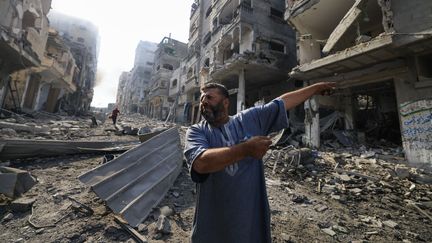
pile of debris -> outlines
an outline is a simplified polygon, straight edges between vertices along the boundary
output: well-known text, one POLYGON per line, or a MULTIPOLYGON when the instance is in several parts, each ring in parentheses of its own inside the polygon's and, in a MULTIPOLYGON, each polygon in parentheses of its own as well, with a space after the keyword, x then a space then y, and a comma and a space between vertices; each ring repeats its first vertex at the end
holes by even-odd
POLYGON ((299 150, 292 147, 273 148, 265 157, 266 161, 269 195, 272 209, 281 211, 272 216, 273 236, 293 242, 332 241, 332 240, 358 242, 372 241, 377 242, 390 242, 399 241, 410 242, 423 241, 428 242, 432 240, 430 229, 432 222, 432 173, 426 169, 414 168, 407 165, 405 160, 398 149, 368 148, 364 147, 323 151, 314 151, 306 149, 299 150), (295 232, 298 227, 289 228, 282 225, 299 224, 303 226, 302 234, 295 232), (287 201, 291 201, 291 205, 287 205, 287 201))

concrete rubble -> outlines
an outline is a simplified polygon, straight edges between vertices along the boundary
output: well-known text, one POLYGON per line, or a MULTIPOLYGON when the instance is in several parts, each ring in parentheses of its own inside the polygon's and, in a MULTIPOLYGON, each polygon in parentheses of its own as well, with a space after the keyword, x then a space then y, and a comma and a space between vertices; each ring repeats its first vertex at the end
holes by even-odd
POLYGON ((50 10, 51 0, 1 1, 0 4, 0 75, 0 242, 189 242, 195 208, 196 188, 181 157, 179 146, 165 146, 169 139, 152 144, 151 139, 166 133, 183 143, 187 126, 200 121, 200 87, 209 82, 223 83, 229 90, 230 115, 249 107, 262 105, 283 93, 321 81, 337 82, 338 87, 331 96, 315 96, 289 112, 289 128, 272 135, 273 144, 263 159, 270 210, 272 242, 432 242, 432 125, 432 74, 430 66, 432 41, 432 2, 421 0, 334 0, 330 1, 308 0, 237 1, 231 0, 195 0, 191 6, 188 44, 177 41, 169 35, 157 43, 141 41, 137 45, 133 69, 120 75, 116 103, 104 108, 90 108, 97 71, 97 28, 89 22, 65 16, 50 10), (121 114, 115 126, 107 116, 116 105, 121 114), (88 186, 77 179, 94 172, 88 186), (113 143, 109 146, 90 147, 94 143, 113 143), (147 202, 130 210, 138 202, 147 202), (159 173, 148 173, 157 168, 159 173), (14 9, 13 15, 5 9, 14 9), (131 146, 118 148, 125 143, 131 146))
MULTIPOLYGON (((274 242, 314 242, 350 241, 391 242, 406 240, 413 242, 426 242, 432 239, 429 229, 432 222, 429 218, 432 214, 431 173, 427 170, 409 166, 400 150, 389 147, 367 147, 363 145, 355 144, 351 147, 340 146, 336 149, 329 145, 320 150, 300 149, 281 143, 269 151, 265 157, 266 177, 272 217, 272 233, 274 242)), ((195 187, 189 177, 187 168, 183 165, 179 176, 160 203, 151 211, 146 219, 134 228, 120 223, 114 219, 112 211, 86 186, 76 181, 78 176, 101 165, 104 159, 115 158, 118 154, 106 153, 112 157, 101 154, 68 155, 42 158, 37 156, 33 158, 2 161, 10 166, 27 171, 39 180, 23 197, 14 200, 0 195, 0 232, 0 241, 21 239, 39 241, 66 239, 70 241, 126 241, 136 239, 145 239, 150 242, 183 242, 188 240, 193 219, 195 199, 195 187)), ((45 120, 50 130, 77 127, 79 132, 75 133, 52 135, 40 135, 39 139, 54 138, 102 141, 140 141, 137 135, 118 134, 114 131, 105 131, 114 127, 108 122, 92 128, 90 119, 77 119, 65 117, 63 121, 45 120)), ((118 127, 146 127, 151 131, 174 126, 136 114, 120 118, 118 127)), ((24 131, 17 131, 18 137, 29 138, 36 136, 24 131)), ((23 117, 23 122, 32 122, 43 125, 41 121, 23 117)), ((186 126, 178 130, 183 140, 186 126)))

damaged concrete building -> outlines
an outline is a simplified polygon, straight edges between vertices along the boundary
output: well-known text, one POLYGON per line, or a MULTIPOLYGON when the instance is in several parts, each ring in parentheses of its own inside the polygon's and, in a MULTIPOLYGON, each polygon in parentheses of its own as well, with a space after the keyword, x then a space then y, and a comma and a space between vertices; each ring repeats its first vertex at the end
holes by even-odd
POLYGON ((49 15, 50 25, 58 31, 60 36, 64 39, 66 44, 70 49, 76 62, 77 68, 76 78, 74 80, 77 90, 62 97, 60 101, 60 109, 69 113, 70 114, 82 114, 88 112, 93 98, 93 89, 95 85, 96 79, 97 62, 99 43, 98 29, 91 22, 62 14, 54 11, 51 11, 49 15))
POLYGON ((39 66, 44 58, 45 48, 48 37, 48 31, 49 25, 47 15, 51 7, 51 1, 32 0, 30 1, 0 1, 0 108, 19 109, 21 102, 19 99, 18 89, 16 83, 12 81, 10 75, 14 72, 27 68, 39 66), (5 103, 14 105, 11 107, 4 107, 5 103))
MULTIPOLYGON (((15 82, 18 100, 20 100, 20 109, 27 112, 37 111, 57 112, 60 98, 67 94, 76 91, 76 86, 74 82, 77 73, 75 61, 70 50, 56 31, 50 27, 48 40, 46 44, 46 49, 40 66, 26 69, 15 73, 11 75, 11 82, 15 82)), ((5 102, 6 107, 13 107, 15 102, 5 102)))
POLYGON ((151 83, 154 55, 157 44, 155 43, 144 41, 140 41, 135 52, 135 57, 134 66, 130 72, 124 72, 120 75, 117 96, 117 104, 120 110, 129 113, 139 113, 143 114, 144 110, 147 93, 148 88, 151 83))
POLYGON ((181 117, 183 122, 190 124, 197 123, 200 119, 199 106, 200 86, 208 82, 218 82, 226 85, 230 92, 230 98, 231 104, 230 115, 253 105, 260 100, 267 102, 292 86, 287 81, 287 71, 296 65, 295 32, 283 20, 284 0, 276 0, 264 2, 258 1, 246 1, 230 0, 218 1, 202 0, 193 2, 191 10, 188 48, 188 52, 182 67, 180 78, 184 77, 184 82, 179 89, 182 94, 178 106, 183 108, 178 111, 177 117, 181 117))
POLYGON ((291 71, 290 77, 311 84, 318 81, 336 81, 340 89, 332 98, 324 97, 316 97, 305 103, 305 142, 314 147, 319 147, 321 130, 320 123, 321 118, 334 111, 339 112, 341 121, 332 128, 347 131, 353 131, 359 141, 389 144, 393 146, 403 145, 407 160, 414 165, 431 166, 432 156, 432 79, 431 67, 432 27, 432 1, 416 0, 409 1, 397 0, 334 0, 330 1, 308 0, 287 0, 285 18, 297 31, 298 55, 299 65, 291 71))
POLYGON ((252 106, 260 100, 267 102, 293 87, 287 81, 287 71, 296 65, 295 33, 292 29, 283 19, 283 13, 285 5, 283 0, 260 1, 244 0, 225 0, 223 1, 200 1, 201 41, 200 73, 204 83, 210 81, 215 81, 224 84, 230 91, 230 103, 234 104, 230 109, 231 114, 252 106))
POLYGON ((170 37, 164 37, 159 44, 155 53, 153 69, 151 80, 151 85, 149 86, 148 97, 148 104, 145 109, 145 114, 152 118, 165 120, 169 113, 170 108, 174 102, 169 102, 169 83, 172 77, 174 70, 180 67, 181 60, 186 56, 187 50, 187 44, 174 39, 170 37))
POLYGON ((186 76, 186 64, 187 62, 185 58, 180 64, 178 68, 173 71, 171 78, 169 82, 169 93, 168 100, 170 109, 169 114, 167 119, 173 122, 182 124, 187 123, 187 115, 184 114, 185 108, 185 104, 187 104, 187 96, 185 92, 186 76))
POLYGON ((127 109, 127 105, 128 103, 126 97, 127 99, 126 85, 128 81, 130 73, 125 71, 121 73, 118 84, 116 96, 116 104, 121 111, 125 113, 126 113, 127 109))

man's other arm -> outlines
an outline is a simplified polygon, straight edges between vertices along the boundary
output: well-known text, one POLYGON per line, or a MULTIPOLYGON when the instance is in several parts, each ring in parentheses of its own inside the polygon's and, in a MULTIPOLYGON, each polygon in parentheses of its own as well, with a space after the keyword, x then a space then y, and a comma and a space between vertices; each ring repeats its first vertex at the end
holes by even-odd
POLYGON ((205 151, 199 156, 196 159, 193 163, 193 169, 197 172, 202 174, 215 172, 219 171, 223 169, 227 166, 231 164, 235 163, 247 157, 253 157, 258 159, 262 158, 268 149, 271 144, 271 140, 265 136, 258 136, 250 139, 244 142, 230 147, 212 148, 205 151))

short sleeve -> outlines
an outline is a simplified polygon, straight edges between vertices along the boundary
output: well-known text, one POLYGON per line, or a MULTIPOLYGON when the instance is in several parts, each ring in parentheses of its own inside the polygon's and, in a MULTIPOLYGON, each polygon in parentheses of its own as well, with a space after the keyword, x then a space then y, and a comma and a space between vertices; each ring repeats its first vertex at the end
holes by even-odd
POLYGON ((205 181, 209 174, 201 174, 193 170, 193 164, 196 159, 205 151, 209 148, 209 144, 205 136, 204 131, 200 127, 196 126, 191 126, 186 133, 184 153, 191 177, 192 180, 197 183, 201 183, 205 181))
POLYGON ((259 126, 262 132, 262 133, 266 135, 270 133, 275 132, 288 127, 288 118, 286 109, 282 100, 278 98, 264 105, 253 108, 252 112, 258 121, 259 126))

